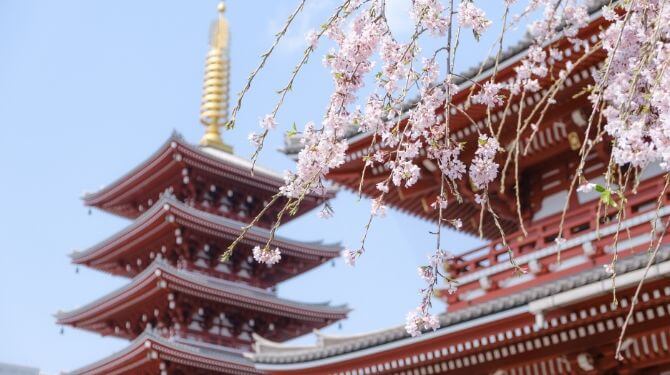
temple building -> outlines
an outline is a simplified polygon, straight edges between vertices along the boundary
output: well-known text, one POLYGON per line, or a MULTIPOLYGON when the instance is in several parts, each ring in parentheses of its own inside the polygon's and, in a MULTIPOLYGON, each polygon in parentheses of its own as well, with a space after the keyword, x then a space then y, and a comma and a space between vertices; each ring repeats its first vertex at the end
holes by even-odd
MULTIPOLYGON (((229 30, 224 13, 225 7, 222 2, 219 6, 219 17, 212 30, 211 47, 207 56, 201 117, 206 133, 199 145, 191 145, 175 133, 148 159, 108 186, 84 197, 85 204, 132 220, 128 226, 86 250, 72 253, 72 263, 128 278, 125 286, 79 308, 55 315, 58 323, 98 333, 127 339, 131 342, 125 349, 72 372, 76 374, 262 374, 243 354, 250 351, 255 337, 259 335, 275 342, 284 342, 347 317, 348 307, 296 302, 278 297, 275 288, 279 283, 316 267, 339 255, 342 247, 318 242, 301 242, 273 235, 272 227, 278 210, 266 207, 284 181, 282 175, 258 166, 252 168, 251 162, 233 154, 233 148, 222 141, 220 127, 228 122, 229 30), (252 250, 256 246, 264 247, 267 243, 281 250, 281 263, 270 265, 255 261, 252 250), (246 226, 253 224, 228 260, 222 263, 219 258, 246 226), (261 213, 259 220, 252 222, 261 213)), ((284 218, 291 220, 332 198, 334 194, 331 190, 324 195, 312 195, 306 198, 297 213, 284 218)))
MULTIPOLYGON (((527 235, 519 228, 514 181, 511 169, 502 190, 499 180, 492 183, 489 199, 506 234, 506 248, 491 214, 483 217, 483 236, 491 242, 476 250, 448 249, 458 255, 444 270, 459 283, 455 294, 439 293, 449 310, 440 315, 440 328, 412 338, 402 326, 351 336, 329 336, 319 333, 315 346, 292 347, 269 340, 256 340, 252 357, 257 369, 275 374, 488 374, 505 375, 528 374, 670 374, 670 250, 660 222, 670 216, 670 197, 664 189, 665 179, 658 165, 643 170, 635 194, 629 195, 621 219, 617 219, 617 208, 600 205, 597 192, 579 192, 571 195, 562 233, 563 243, 556 244, 563 210, 583 142, 587 137, 587 125, 592 106, 584 92, 593 82, 594 73, 603 67, 606 53, 597 46, 600 32, 607 24, 597 7, 592 8, 590 24, 579 31, 578 37, 593 50, 589 55, 566 39, 552 41, 551 47, 561 50, 563 58, 552 63, 555 70, 574 63, 575 67, 555 95, 556 103, 537 126, 537 132, 519 161, 519 201, 527 235), (621 361, 614 358, 622 326, 632 304, 635 290, 643 277, 645 281, 622 344, 621 361), (616 265, 617 304, 612 303, 612 277, 603 266, 610 263, 615 252, 619 255, 616 265), (645 277, 651 241, 661 241, 661 249, 645 277), (509 260, 508 250, 528 272, 520 277, 509 260), (560 244, 561 262, 556 262, 560 244)), ((452 139, 466 144, 461 159, 469 164, 477 147, 478 129, 485 129, 487 108, 470 100, 472 82, 509 82, 531 45, 524 41, 503 55, 494 78, 494 62, 464 74, 449 115, 452 139)), ((435 221, 437 216, 430 206, 439 195, 441 172, 425 154, 415 163, 421 167, 421 177, 414 186, 389 191, 384 202, 405 213, 435 221)), ((352 136, 345 165, 328 175, 337 184, 357 192, 366 156, 378 146, 366 133, 352 136)), ((461 218, 464 232, 478 235, 480 209, 474 198, 476 191, 466 180, 459 187, 464 203, 449 202, 446 218, 461 218)), ((601 183, 610 159, 610 142, 602 141, 590 153, 583 170, 587 180, 601 183)), ((521 108, 536 105, 555 82, 550 75, 540 81, 541 91, 524 97, 517 95, 509 106, 508 123, 516 124, 521 108)), ((389 170, 382 165, 367 172, 362 192, 375 199, 378 194, 374 185, 388 177, 389 170)), ((515 139, 516 126, 507 126, 498 137, 503 148, 515 139)), ((286 152, 295 156, 300 147, 288 139, 286 152)), ((502 120, 503 107, 491 114, 494 126, 502 120)))

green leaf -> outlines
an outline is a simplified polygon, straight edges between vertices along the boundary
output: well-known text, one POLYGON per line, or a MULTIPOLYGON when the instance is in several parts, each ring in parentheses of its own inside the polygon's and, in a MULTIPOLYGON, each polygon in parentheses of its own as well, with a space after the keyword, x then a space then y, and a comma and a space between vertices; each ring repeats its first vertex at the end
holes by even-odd
POLYGON ((287 131, 286 135, 289 137, 295 136, 298 132, 298 130, 295 122, 293 122, 291 129, 288 131, 287 131))

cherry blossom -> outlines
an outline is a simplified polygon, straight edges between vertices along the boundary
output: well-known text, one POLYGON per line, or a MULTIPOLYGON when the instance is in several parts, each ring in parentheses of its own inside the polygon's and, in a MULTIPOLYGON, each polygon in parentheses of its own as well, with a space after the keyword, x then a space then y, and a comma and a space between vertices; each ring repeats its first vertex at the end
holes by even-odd
POLYGON ((281 259, 281 253, 279 248, 271 249, 268 247, 261 248, 260 246, 255 246, 252 251, 254 259, 259 263, 263 263, 268 265, 272 265, 278 263, 281 259))
POLYGON ((489 81, 485 83, 480 91, 476 94, 472 96, 472 102, 486 105, 487 107, 492 108, 499 106, 503 104, 503 96, 499 94, 500 91, 503 85, 498 83, 494 83, 489 81))
POLYGON ((267 115, 266 115, 261 119, 260 124, 261 128, 265 129, 266 130, 273 130, 275 129, 277 124, 273 115, 269 114, 267 115))
POLYGON ((372 201, 372 206, 371 211, 372 215, 376 216, 383 217, 386 215, 386 206, 383 204, 381 199, 377 198, 372 201))
POLYGON ((484 11, 479 8, 470 0, 462 0, 459 6, 458 15, 458 21, 461 27, 466 28, 472 28, 475 37, 477 40, 492 23, 491 21, 486 18, 484 11))
POLYGON ((579 192, 585 193, 589 193, 591 192, 595 189, 596 185, 597 184, 589 183, 585 183, 581 185, 577 188, 578 193, 579 192))
MULTIPOLYGON (((285 184, 279 191, 294 205, 310 194, 326 193, 326 176, 345 162, 351 134, 363 131, 374 140, 362 157, 368 176, 374 173, 376 189, 371 201, 370 221, 387 213, 384 199, 396 189, 413 187, 429 172, 440 176, 441 189, 432 204, 438 228, 437 248, 418 272, 427 285, 421 289, 419 306, 407 315, 406 330, 412 336, 439 327, 439 320, 428 312, 439 281, 449 293, 454 293, 458 285, 446 275, 440 275, 451 256, 440 248, 439 233, 445 224, 458 229, 464 226, 460 218, 446 218, 442 215, 448 204, 459 204, 461 186, 466 184, 470 199, 495 216, 494 204, 489 204, 489 187, 496 179, 517 178, 512 172, 522 151, 514 151, 514 142, 497 130, 492 112, 504 111, 505 127, 516 130, 521 141, 529 145, 545 120, 537 114, 551 111, 560 97, 547 93, 548 80, 564 87, 580 66, 574 55, 588 52, 597 45, 592 41, 579 39, 579 30, 588 24, 590 16, 586 0, 531 0, 519 5, 524 10, 499 28, 506 30, 526 25, 530 38, 529 45, 510 70, 511 77, 473 82, 464 81, 472 84, 465 107, 452 103, 455 94, 465 93, 453 83, 458 75, 452 71, 454 61, 460 62, 460 28, 471 30, 477 40, 495 24, 473 1, 411 0, 411 18, 415 33, 407 39, 398 38, 388 27, 383 1, 343 0, 342 7, 319 30, 306 33, 306 61, 322 37, 330 39, 331 47, 322 60, 332 80, 332 90, 321 121, 306 123, 300 134, 301 148, 297 157, 296 170, 285 173, 285 184), (484 126, 469 127, 478 139, 461 142, 450 120, 471 103, 484 106, 488 115, 484 126), (422 38, 427 34, 450 40, 436 49, 422 50, 422 38), (563 37, 568 47, 555 42, 563 37), (518 124, 513 118, 523 111, 518 124), (519 108, 525 106, 541 105, 546 107, 519 108), (532 111, 536 116, 525 116, 532 111)), ((638 171, 654 162, 670 172, 670 6, 664 1, 641 0, 602 7, 602 15, 612 24, 603 26, 600 38, 607 57, 604 66, 591 72, 595 81, 586 92, 597 115, 588 119, 586 127, 599 136, 585 140, 577 155, 584 160, 590 155, 587 149, 600 142, 612 142, 612 164, 638 171)), ((267 131, 277 127, 273 114, 260 120, 263 134, 250 133, 249 140, 258 150, 262 147, 267 131)), ((599 189, 596 184, 586 182, 582 167, 572 172, 577 192, 588 193, 599 189)), ((254 258, 271 265, 279 260, 279 251, 254 249, 254 258)), ((341 254, 346 264, 353 266, 364 252, 364 240, 358 248, 344 250, 341 254)), ((502 0, 499 5, 508 10, 517 0, 502 0)), ((567 242, 560 232, 555 240, 558 249, 567 242)), ((333 211, 325 206, 318 216, 331 217, 333 211)), ((607 273, 614 273, 612 264, 604 266, 607 273)), ((516 270, 523 271, 509 256, 516 270)), ((500 53, 489 56, 497 59, 500 53)))
POLYGON ((413 6, 411 13, 411 16, 414 21, 425 27, 434 35, 444 35, 448 26, 448 22, 443 14, 445 9, 440 0, 412 0, 413 6))
POLYGON ((357 259, 362 255, 363 251, 362 249, 353 250, 347 249, 346 249, 341 252, 341 255, 345 262, 348 266, 355 266, 357 259))
POLYGON ((317 33, 313 30, 311 30, 307 33, 306 37, 306 41, 309 47, 313 49, 317 48, 318 40, 319 38, 317 33))
POLYGON ((473 185, 478 189, 484 189, 497 177, 499 165, 494 160, 494 159, 499 148, 499 143, 495 138, 484 135, 480 135, 478 142, 478 147, 475 152, 475 156, 470 167, 469 174, 473 185))
POLYGON ((418 310, 412 311, 407 314, 405 328, 408 333, 413 337, 420 335, 423 330, 434 330, 438 329, 440 325, 439 320, 436 316, 429 314, 424 313, 418 310))

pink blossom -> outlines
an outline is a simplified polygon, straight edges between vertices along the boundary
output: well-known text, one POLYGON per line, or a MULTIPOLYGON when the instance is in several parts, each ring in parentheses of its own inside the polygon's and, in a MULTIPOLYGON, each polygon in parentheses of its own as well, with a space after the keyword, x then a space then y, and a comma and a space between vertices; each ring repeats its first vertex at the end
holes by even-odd
POLYGON ((273 115, 270 114, 266 114, 260 122, 260 125, 263 129, 268 130, 273 130, 275 129, 277 124, 275 120, 273 115))
POLYGON ((453 255, 447 251, 442 249, 438 249, 429 258, 429 264, 433 267, 440 267, 446 262, 449 260, 453 259, 453 255))
POLYGON ((494 160, 499 147, 498 141, 494 138, 486 135, 480 135, 478 142, 478 147, 475 152, 475 156, 470 167, 469 174, 473 185, 478 189, 484 189, 497 177, 499 165, 494 160))
POLYGON ((445 9, 440 0, 412 0, 413 7, 411 11, 411 16, 415 23, 420 24, 425 27, 434 35, 444 35, 448 27, 448 20, 443 15, 445 9))
POLYGON ((595 189, 596 185, 597 184, 589 183, 585 183, 581 185, 577 188, 578 193, 579 192, 585 193, 589 193, 591 192, 595 189))
POLYGON ((349 266, 355 266, 357 259, 362 255, 363 251, 362 249, 353 250, 347 249, 346 249, 341 252, 342 259, 343 258, 345 263, 349 266))
POLYGON ((492 23, 491 21, 486 18, 485 12, 481 9, 475 6, 473 2, 469 0, 462 0, 459 6, 458 17, 459 25, 464 28, 471 28, 476 39, 479 39, 484 32, 492 23))
POLYGON ((386 214, 386 207, 383 203, 381 197, 376 199, 372 200, 372 204, 371 213, 373 216, 384 217, 386 214))
POLYGON ((436 201, 431 204, 431 208, 434 208, 432 209, 437 210, 438 208, 443 210, 447 208, 448 204, 448 199, 442 196, 438 196, 436 199, 436 201))
POLYGON ((412 311, 407 314, 406 321, 405 329, 411 336, 415 337, 420 335, 423 330, 434 330, 438 329, 440 325, 439 320, 436 316, 418 310, 412 311))
POLYGON ((483 104, 490 108, 493 108, 503 104, 503 97, 499 93, 500 89, 502 88, 502 84, 492 82, 488 81, 483 85, 481 90, 476 94, 472 96, 472 100, 474 103, 483 104))
POLYGON ((314 30, 310 30, 306 35, 306 41, 308 45, 311 49, 316 49, 318 42, 318 35, 314 30))
POLYGON ((250 132, 248 136, 248 139, 251 145, 255 147, 259 147, 260 146, 262 142, 261 135, 258 134, 254 132, 250 132))
POLYGON ((379 182, 381 183, 377 183, 376 186, 377 190, 378 190, 384 193, 388 193, 389 191, 388 183, 386 182, 379 182))
POLYGON ((435 276, 434 276, 432 267, 426 266, 420 266, 422 267, 418 267, 418 272, 419 276, 427 282, 431 282, 435 276))
POLYGON ((279 262, 281 258, 281 253, 279 248, 271 249, 267 247, 263 248, 259 246, 255 246, 253 249, 253 256, 256 261, 260 263, 265 263, 263 264, 271 265, 275 264, 279 262))

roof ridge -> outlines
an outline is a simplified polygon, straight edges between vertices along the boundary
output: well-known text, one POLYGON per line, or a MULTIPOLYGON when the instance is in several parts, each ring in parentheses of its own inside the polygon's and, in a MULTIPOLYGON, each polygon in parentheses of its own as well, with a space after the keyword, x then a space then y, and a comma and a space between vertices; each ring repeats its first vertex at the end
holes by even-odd
MULTIPOLYGON (((505 296, 471 306, 451 313, 447 312, 439 315, 440 321, 440 327, 437 332, 455 325, 488 316, 492 314, 511 310, 519 307, 526 303, 562 292, 564 288, 573 288, 581 285, 606 279, 610 276, 599 265, 585 271, 556 280, 549 281, 519 293, 513 298, 505 296)), ((292 352, 290 346, 285 346, 273 353, 272 350, 265 352, 257 352, 250 355, 256 363, 291 363, 302 362, 331 357, 375 346, 410 338, 403 325, 398 325, 389 328, 350 336, 350 341, 343 336, 328 345, 319 346, 322 342, 312 346, 311 348, 297 347, 292 352)), ((617 272, 622 275, 644 267, 647 262, 647 253, 640 253, 621 259, 617 264, 617 272)), ((658 254, 655 264, 670 260, 670 252, 666 251, 658 254)), ((665 246, 664 249, 670 249, 670 246, 665 246)))
MULTIPOLYGON (((156 258, 148 267, 133 278, 129 283, 78 308, 65 312, 59 311, 54 315, 61 324, 68 324, 62 320, 70 319, 106 304, 112 303, 114 299, 138 285, 148 277, 162 277, 168 274, 202 286, 207 287, 241 297, 251 298, 259 302, 264 298, 273 303, 284 306, 289 309, 305 309, 313 312, 337 314, 345 314, 352 310, 345 305, 332 306, 328 304, 300 302, 283 298, 272 292, 243 284, 221 279, 187 270, 181 270, 171 265, 161 258, 156 258)), ((277 311, 277 315, 282 315, 282 311, 277 311)))

